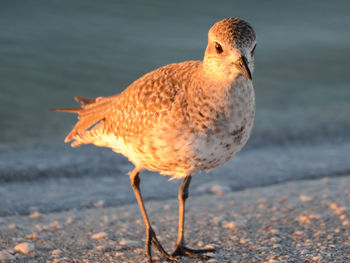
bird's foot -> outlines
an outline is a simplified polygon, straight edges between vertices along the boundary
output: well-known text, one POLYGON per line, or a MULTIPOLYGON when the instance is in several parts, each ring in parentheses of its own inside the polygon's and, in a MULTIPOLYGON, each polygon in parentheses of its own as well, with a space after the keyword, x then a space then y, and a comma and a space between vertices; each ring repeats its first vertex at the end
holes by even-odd
POLYGON ((207 255, 201 255, 205 253, 215 252, 215 249, 196 249, 196 250, 188 248, 182 245, 177 245, 176 249, 175 250, 172 254, 172 256, 185 256, 193 258, 210 259, 211 257, 207 255))
POLYGON ((160 243, 157 238, 155 233, 152 228, 150 228, 147 233, 146 248, 146 252, 148 257, 148 261, 151 262, 152 262, 151 249, 151 244, 166 258, 171 261, 176 262, 178 262, 178 259, 177 259, 171 255, 170 255, 165 251, 160 243))

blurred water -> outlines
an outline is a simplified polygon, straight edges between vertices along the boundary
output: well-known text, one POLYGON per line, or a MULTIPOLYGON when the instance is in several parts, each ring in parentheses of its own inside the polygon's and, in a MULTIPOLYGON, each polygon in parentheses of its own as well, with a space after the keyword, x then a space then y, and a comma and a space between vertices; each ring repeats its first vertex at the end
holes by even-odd
POLYGON ((256 52, 256 72, 254 79, 257 97, 257 117, 253 135, 250 142, 250 146, 305 141, 317 141, 348 140, 350 136, 350 34, 349 1, 337 1, 336 5, 328 1, 158 1, 46 1, 2 1, 0 1, 0 148, 19 147, 41 144, 62 144, 63 138, 75 121, 75 116, 48 112, 49 107, 74 107, 73 95, 81 95, 90 97, 111 95, 120 92, 138 77, 155 68, 169 63, 202 58, 206 43, 207 32, 211 25, 224 17, 239 16, 250 22, 256 30, 258 37, 258 46, 256 52))

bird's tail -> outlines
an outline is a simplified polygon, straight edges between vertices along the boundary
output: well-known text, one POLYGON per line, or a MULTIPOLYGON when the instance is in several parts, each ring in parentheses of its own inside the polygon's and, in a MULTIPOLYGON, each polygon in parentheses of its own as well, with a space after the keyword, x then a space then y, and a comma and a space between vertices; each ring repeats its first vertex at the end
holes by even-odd
POLYGON ((81 108, 53 108, 49 110, 53 111, 60 112, 74 113, 79 114, 86 105, 91 104, 97 101, 95 100, 97 99, 92 99, 80 96, 75 96, 74 99, 83 107, 81 108))
POLYGON ((52 111, 74 113, 79 114, 78 121, 72 130, 65 139, 65 142, 68 142, 72 140, 76 140, 72 144, 72 146, 78 146, 82 144, 91 143, 92 136, 97 123, 98 123, 104 120, 113 97, 99 97, 95 99, 91 99, 79 96, 77 96, 74 98, 81 106, 81 108, 55 108, 51 109, 52 111))
POLYGON ((61 112, 74 113, 79 114, 79 113, 81 110, 81 108, 51 108, 50 110, 52 111, 61 112))

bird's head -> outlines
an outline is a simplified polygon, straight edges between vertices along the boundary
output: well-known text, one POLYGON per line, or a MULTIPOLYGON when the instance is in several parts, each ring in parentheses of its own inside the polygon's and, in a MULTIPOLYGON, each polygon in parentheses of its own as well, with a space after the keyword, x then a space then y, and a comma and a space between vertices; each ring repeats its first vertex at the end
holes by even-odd
POLYGON ((248 23, 241 19, 237 18, 226 18, 213 25, 208 34, 208 44, 205 52, 204 61, 204 69, 209 75, 214 74, 216 79, 218 77, 223 81, 230 81, 242 75, 249 80, 252 80, 252 76, 254 71, 254 53, 256 45, 256 36, 254 30, 248 23))

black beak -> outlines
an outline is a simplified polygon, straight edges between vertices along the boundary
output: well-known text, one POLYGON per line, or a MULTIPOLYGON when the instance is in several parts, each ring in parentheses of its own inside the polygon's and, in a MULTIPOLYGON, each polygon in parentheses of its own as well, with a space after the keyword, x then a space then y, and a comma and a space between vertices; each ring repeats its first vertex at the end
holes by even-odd
POLYGON ((247 60, 245 56, 241 56, 241 57, 235 64, 235 65, 240 72, 249 80, 252 80, 252 76, 248 66, 247 60))

